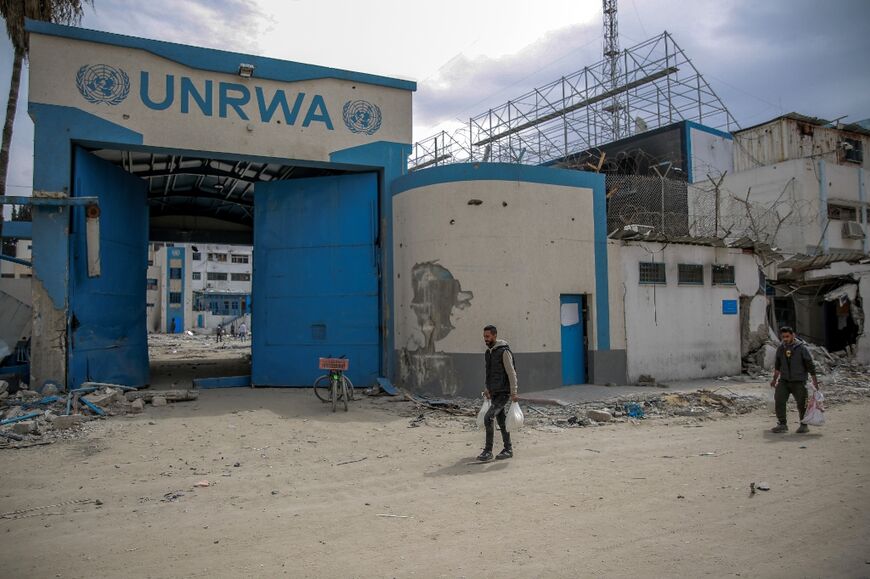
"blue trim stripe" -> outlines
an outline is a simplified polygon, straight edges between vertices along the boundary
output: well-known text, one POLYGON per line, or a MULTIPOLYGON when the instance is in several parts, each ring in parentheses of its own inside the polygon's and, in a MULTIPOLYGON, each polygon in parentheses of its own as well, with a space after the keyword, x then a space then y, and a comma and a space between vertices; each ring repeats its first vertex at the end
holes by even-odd
POLYGON ((32 239, 32 222, 28 221, 4 221, 2 233, 0 233, 0 237, 6 238, 27 239, 32 239))
POLYGON ((432 185, 464 181, 487 180, 524 182, 592 189, 593 195, 596 331, 597 351, 610 350, 609 284, 608 275, 606 199, 605 177, 601 174, 537 166, 499 163, 477 163, 473 164, 456 164, 430 168, 411 173, 396 180, 391 191, 394 196, 409 190, 432 185))
POLYGON ((684 121, 685 125, 689 128, 694 129, 730 140, 733 140, 733 135, 727 132, 722 131, 714 128, 703 125, 693 121, 684 121))
POLYGON ((596 334, 597 338, 596 351, 603 351, 610 350, 609 272, 607 241, 607 204, 605 179, 603 175, 588 173, 586 174, 601 178, 599 184, 593 187, 595 279, 596 334))
POLYGON ((255 65, 254 78, 286 82, 293 82, 329 78, 412 91, 416 91, 416 82, 381 76, 270 58, 141 38, 55 24, 27 19, 26 30, 33 33, 143 50, 175 62, 197 69, 236 75, 242 62, 255 65))

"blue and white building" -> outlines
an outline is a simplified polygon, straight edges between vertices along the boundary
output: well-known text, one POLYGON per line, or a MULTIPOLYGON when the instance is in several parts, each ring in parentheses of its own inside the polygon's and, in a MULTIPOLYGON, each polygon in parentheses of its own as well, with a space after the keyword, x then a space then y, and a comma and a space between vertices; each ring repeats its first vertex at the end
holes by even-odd
POLYGON ((35 123, 33 379, 38 386, 51 379, 71 387, 87 380, 142 386, 149 383, 146 316, 149 244, 165 242, 166 290, 161 296, 161 322, 177 330, 197 323, 184 296, 195 293, 193 275, 212 262, 191 255, 209 244, 252 245, 250 308, 253 330, 251 378, 255 386, 308 386, 318 374, 317 357, 347 355, 353 382, 363 386, 382 376, 413 389, 454 394, 477 394, 482 380, 482 327, 492 322, 512 344, 525 391, 567 384, 627 382, 664 347, 661 328, 687 342, 695 332, 717 336, 673 363, 695 365, 682 373, 739 372, 739 322, 734 301, 757 290, 757 271, 749 256, 722 248, 697 249, 688 259, 708 271, 721 262, 752 270, 756 287, 713 287, 712 280, 681 289, 671 273, 685 256, 674 250, 643 261, 621 241, 608 240, 605 178, 599 174, 546 167, 491 163, 469 163, 408 172, 413 82, 373 75, 29 21, 31 36, 29 110, 35 123), (662 292, 689 291, 705 311, 703 328, 676 322, 683 300, 673 299, 651 319, 653 326, 627 332, 636 304, 661 303, 662 292), (635 280, 627 272, 644 270, 641 261, 665 263, 665 279, 635 280), (702 357, 723 345, 737 347, 738 355, 707 366, 702 357))

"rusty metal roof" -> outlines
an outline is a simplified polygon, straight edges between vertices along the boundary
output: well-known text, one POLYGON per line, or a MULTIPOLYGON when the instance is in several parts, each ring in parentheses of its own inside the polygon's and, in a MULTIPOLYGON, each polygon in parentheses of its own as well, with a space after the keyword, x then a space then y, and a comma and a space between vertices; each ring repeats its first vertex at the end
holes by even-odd
POLYGON ((812 117, 795 112, 790 112, 749 127, 742 128, 731 133, 737 135, 780 120, 787 119, 823 127, 857 133, 870 136, 870 130, 858 123, 846 123, 848 124, 838 123, 835 127, 832 121, 816 117, 812 117))

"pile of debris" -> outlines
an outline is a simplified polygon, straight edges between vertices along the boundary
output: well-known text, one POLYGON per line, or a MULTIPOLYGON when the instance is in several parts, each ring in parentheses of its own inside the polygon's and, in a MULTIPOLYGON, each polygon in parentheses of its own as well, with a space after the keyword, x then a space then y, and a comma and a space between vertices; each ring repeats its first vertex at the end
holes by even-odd
POLYGON ((121 385, 86 382, 79 388, 62 394, 53 383, 47 383, 40 392, 23 388, 11 389, 8 382, 0 380, 0 448, 22 448, 39 444, 48 444, 60 438, 71 438, 70 433, 94 418, 140 413, 144 411, 146 402, 158 407, 176 401, 195 400, 200 392, 196 390, 143 391, 121 385))
MULTIPOLYGON (((550 404, 520 401, 529 427, 541 429, 587 427, 645 419, 667 419, 678 417, 703 420, 748 413, 767 404, 765 397, 735 393, 724 387, 713 390, 702 390, 690 392, 655 392, 618 397, 602 401, 569 404, 556 401, 550 404)), ((410 427, 419 426, 425 422, 461 419, 470 428, 476 427, 474 422, 483 400, 464 398, 431 398, 405 392, 403 399, 395 399, 395 402, 405 402, 409 404, 389 404, 403 415, 411 418, 410 427)))

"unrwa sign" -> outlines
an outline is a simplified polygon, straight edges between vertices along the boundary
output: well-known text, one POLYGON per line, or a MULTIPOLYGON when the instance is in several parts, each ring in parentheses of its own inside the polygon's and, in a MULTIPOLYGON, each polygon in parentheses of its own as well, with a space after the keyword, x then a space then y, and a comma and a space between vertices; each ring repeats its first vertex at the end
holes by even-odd
MULTIPOLYGON (((189 77, 166 74, 162 91, 152 91, 150 72, 140 71, 138 97, 142 104, 151 110, 162 111, 176 108, 183 114, 198 114, 208 117, 228 118, 232 115, 246 121, 256 118, 262 123, 281 122, 294 127, 301 117, 301 126, 306 128, 318 122, 327 130, 334 130, 332 118, 322 95, 316 94, 310 96, 303 92, 287 94, 283 89, 267 90, 260 86, 253 86, 253 94, 247 85, 232 82, 205 80, 198 84, 189 77)), ((127 99, 130 92, 130 78, 124 70, 104 64, 82 65, 76 76, 76 85, 83 98, 93 104, 117 105, 127 99)), ((380 128, 382 120, 381 110, 378 106, 363 100, 352 100, 345 103, 342 110, 342 119, 350 132, 372 135, 380 128)))

